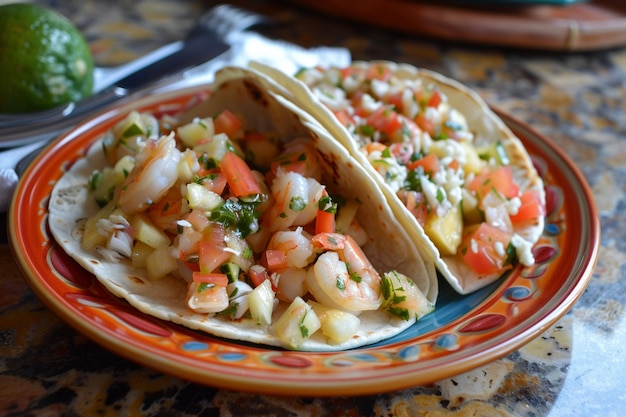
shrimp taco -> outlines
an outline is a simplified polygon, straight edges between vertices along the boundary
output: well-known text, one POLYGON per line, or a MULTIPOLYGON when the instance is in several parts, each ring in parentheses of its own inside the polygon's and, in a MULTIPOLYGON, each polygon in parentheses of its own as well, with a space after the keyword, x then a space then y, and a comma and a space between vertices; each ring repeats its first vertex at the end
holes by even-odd
POLYGON ((315 121, 278 93, 281 87, 255 71, 230 66, 218 72, 206 99, 176 114, 159 116, 134 110, 112 123, 112 128, 90 148, 85 157, 76 161, 55 186, 49 204, 49 224, 53 235, 66 252, 94 275, 108 290, 144 313, 224 338, 293 349, 317 351, 346 349, 377 342, 398 334, 433 309, 438 292, 435 268, 403 228, 377 185, 360 164, 315 121))
POLYGON ((292 77, 274 69, 255 64, 256 68, 276 79, 291 91, 290 98, 322 123, 378 181, 394 207, 402 206, 398 215, 421 243, 423 230, 429 238, 426 244, 433 255, 439 270, 457 292, 464 294, 472 292, 494 281, 518 264, 530 265, 534 263, 532 248, 544 230, 545 196, 543 184, 521 142, 479 96, 464 85, 434 72, 407 65, 379 61, 375 62, 356 62, 346 68, 307 68, 292 77))

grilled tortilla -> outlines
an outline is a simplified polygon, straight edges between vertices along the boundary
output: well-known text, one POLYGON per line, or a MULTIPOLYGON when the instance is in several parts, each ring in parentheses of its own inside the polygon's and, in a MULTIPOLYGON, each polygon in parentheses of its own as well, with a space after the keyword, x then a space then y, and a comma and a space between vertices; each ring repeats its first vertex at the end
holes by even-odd
MULTIPOLYGON (((274 306, 271 323, 260 323, 246 314, 234 321, 222 314, 204 314, 191 310, 187 304, 188 281, 177 270, 157 280, 150 278, 145 267, 135 267, 127 257, 111 257, 109 249, 102 250, 86 249, 83 241, 87 222, 101 210, 89 189, 95 171, 102 170, 111 165, 102 149, 108 140, 106 136, 94 143, 84 158, 77 160, 55 186, 49 202, 49 223, 52 234, 63 249, 96 277, 110 292, 122 298, 143 313, 217 336, 234 340, 311 351, 342 350, 374 343, 391 337, 412 325, 418 317, 414 316, 403 319, 383 310, 365 311, 358 315, 360 324, 355 334, 347 340, 336 342, 318 331, 295 346, 276 336, 275 323, 290 304, 281 300, 274 306)), ((227 109, 241 116, 245 123, 244 129, 265 132, 271 131, 283 146, 302 137, 313 144, 323 168, 322 182, 329 194, 360 202, 355 218, 365 229, 367 240, 360 247, 379 273, 394 270, 411 278, 422 294, 423 314, 433 309, 439 291, 434 264, 404 229, 404 224, 395 217, 397 210, 393 209, 376 183, 346 149, 338 144, 321 125, 287 100, 280 93, 281 87, 257 72, 238 68, 226 68, 218 73, 208 98, 196 105, 170 118, 180 125, 208 116, 216 115, 227 109)), ((119 119, 107 122, 113 126, 119 119)))
POLYGON ((272 77, 289 91, 288 97, 318 120, 366 169, 376 180, 396 211, 397 218, 405 224, 418 245, 423 245, 435 261, 438 269, 457 292, 467 294, 493 282, 519 263, 530 265, 534 262, 531 249, 540 237, 544 227, 545 197, 543 183, 522 143, 478 95, 466 86, 435 72, 404 64, 378 61, 374 62, 354 62, 349 68, 316 68, 304 69, 294 76, 257 63, 252 66, 272 77), (471 259, 472 255, 482 255, 483 245, 476 230, 483 222, 492 225, 491 231, 505 230, 505 236, 495 238, 503 241, 488 248, 490 261, 471 259), (499 190, 484 198, 477 193, 486 194, 485 188, 499 175, 501 167, 503 173, 509 173, 514 183, 512 192, 499 190), (485 178, 485 185, 477 185, 474 178, 485 178), (490 177, 484 172, 497 172, 490 177))

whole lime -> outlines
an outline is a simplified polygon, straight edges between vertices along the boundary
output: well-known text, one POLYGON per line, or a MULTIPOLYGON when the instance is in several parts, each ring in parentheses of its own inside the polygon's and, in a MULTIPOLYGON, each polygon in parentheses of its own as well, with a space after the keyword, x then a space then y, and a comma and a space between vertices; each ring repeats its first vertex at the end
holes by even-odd
POLYGON ((30 3, 13 3, 0 6, 0 113, 19 113, 43 110, 67 103, 77 101, 92 94, 93 85, 93 58, 86 40, 78 29, 67 19, 58 13, 45 7, 30 3))

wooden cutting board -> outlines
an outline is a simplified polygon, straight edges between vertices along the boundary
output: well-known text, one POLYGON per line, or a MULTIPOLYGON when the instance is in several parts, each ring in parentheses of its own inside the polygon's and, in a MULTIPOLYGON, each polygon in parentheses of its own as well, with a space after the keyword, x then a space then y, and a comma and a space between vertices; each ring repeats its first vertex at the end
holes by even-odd
POLYGON ((290 0, 290 1, 327 14, 399 31, 452 41, 546 50, 571 51, 586 51, 611 48, 626 45, 626 0, 601 0, 559 5, 538 4, 530 5, 463 5, 452 3, 412 0, 360 0, 356 1, 334 0, 290 0))

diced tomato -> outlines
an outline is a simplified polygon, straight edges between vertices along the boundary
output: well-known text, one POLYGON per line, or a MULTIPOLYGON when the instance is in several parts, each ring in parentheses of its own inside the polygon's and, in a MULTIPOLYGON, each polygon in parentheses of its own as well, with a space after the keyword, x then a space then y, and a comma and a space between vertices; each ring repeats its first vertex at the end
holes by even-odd
POLYGON ((266 264, 267 268, 270 272, 278 272, 282 271, 287 268, 286 252, 279 250, 273 250, 267 249, 264 254, 264 260, 266 264))
POLYGON ((366 124, 370 126, 377 131, 384 133, 387 137, 391 137, 403 127, 402 119, 398 113, 389 107, 381 106, 370 115, 366 120, 366 124))
POLYGON ((403 92, 397 92, 388 96, 384 99, 386 103, 387 103, 393 106, 396 111, 401 112, 402 112, 404 108, 403 99, 403 92))
POLYGON ((545 215, 546 214, 546 210, 541 200, 539 193, 533 190, 527 190, 520 195, 521 205, 516 215, 511 215, 510 218, 512 223, 517 224, 537 219, 545 215))
POLYGON ((226 274, 218 273, 211 273, 193 272, 192 276, 192 280, 196 282, 206 283, 211 284, 222 287, 226 287, 228 284, 228 279, 226 274))
POLYGON ((232 194, 237 197, 255 194, 262 194, 262 190, 255 177, 252 171, 245 161, 233 152, 227 152, 220 162, 220 168, 225 175, 232 194))
MULTIPOLYGON (((322 210, 318 208, 316 217, 315 222, 315 234, 324 233, 335 233, 336 229, 335 213, 326 210, 322 210)), ((327 198, 328 194, 327 191, 324 189, 322 196, 327 198)))
POLYGON ((434 90, 430 98, 427 103, 427 106, 435 108, 439 106, 442 100, 441 94, 438 90, 434 90))
POLYGON ((366 77, 366 80, 370 80, 374 79, 384 81, 388 80, 391 77, 392 73, 391 69, 389 67, 381 65, 372 65, 367 69, 365 77, 366 77))
POLYGON ((240 120, 231 112, 228 110, 223 110, 214 120, 214 125, 215 133, 224 133, 230 138, 235 137, 242 125, 240 120))
POLYGON ((440 105, 442 100, 442 96, 439 90, 435 89, 431 90, 424 90, 416 91, 414 95, 415 99, 422 110, 427 107, 431 107, 436 108, 440 105))
POLYGON ((210 273, 227 261, 232 256, 231 252, 226 251, 226 245, 224 241, 224 228, 217 224, 213 224, 211 229, 206 238, 199 243, 198 248, 199 263, 200 272, 205 273, 210 273))
POLYGON ((343 110, 339 110, 334 112, 334 115, 343 126, 350 126, 355 124, 353 123, 355 123, 353 118, 347 111, 343 110))
POLYGON ((423 168, 425 174, 431 176, 438 172, 440 168, 439 161, 436 155, 431 154, 414 161, 407 164, 407 169, 412 171, 415 170, 419 167, 423 168))
POLYGON ((513 178, 510 166, 502 166, 488 172, 476 176, 469 185, 469 190, 475 192, 479 199, 481 199, 492 191, 496 191, 501 196, 505 198, 511 198, 516 197, 519 193, 519 188, 513 178))
POLYGON ((220 195, 224 192, 227 184, 227 178, 224 172, 212 172, 203 176, 199 174, 202 179, 202 185, 207 189, 220 195))
POLYGON ((429 211, 428 205, 426 204, 426 200, 423 194, 419 193, 415 191, 408 191, 405 196, 405 205, 406 207, 416 219, 421 226, 424 227, 429 211))
POLYGON ((270 275, 268 271, 264 266, 257 264, 250 266, 248 272, 248 276, 253 287, 257 287, 266 280, 270 279, 270 275))
POLYGON ((470 228, 465 234, 459 250, 464 262, 473 270, 478 274, 482 276, 497 273, 502 273, 513 266, 507 263, 507 255, 506 251, 510 242, 510 236, 505 232, 498 228, 487 223, 480 223, 482 224, 470 228))
POLYGON ((449 168, 455 171, 459 169, 460 165, 459 161, 457 159, 453 159, 448 165, 448 169, 449 168))
POLYGON ((434 123, 426 117, 424 113, 420 113, 415 117, 415 122, 419 128, 426 132, 432 137, 436 136, 436 128, 434 123))

